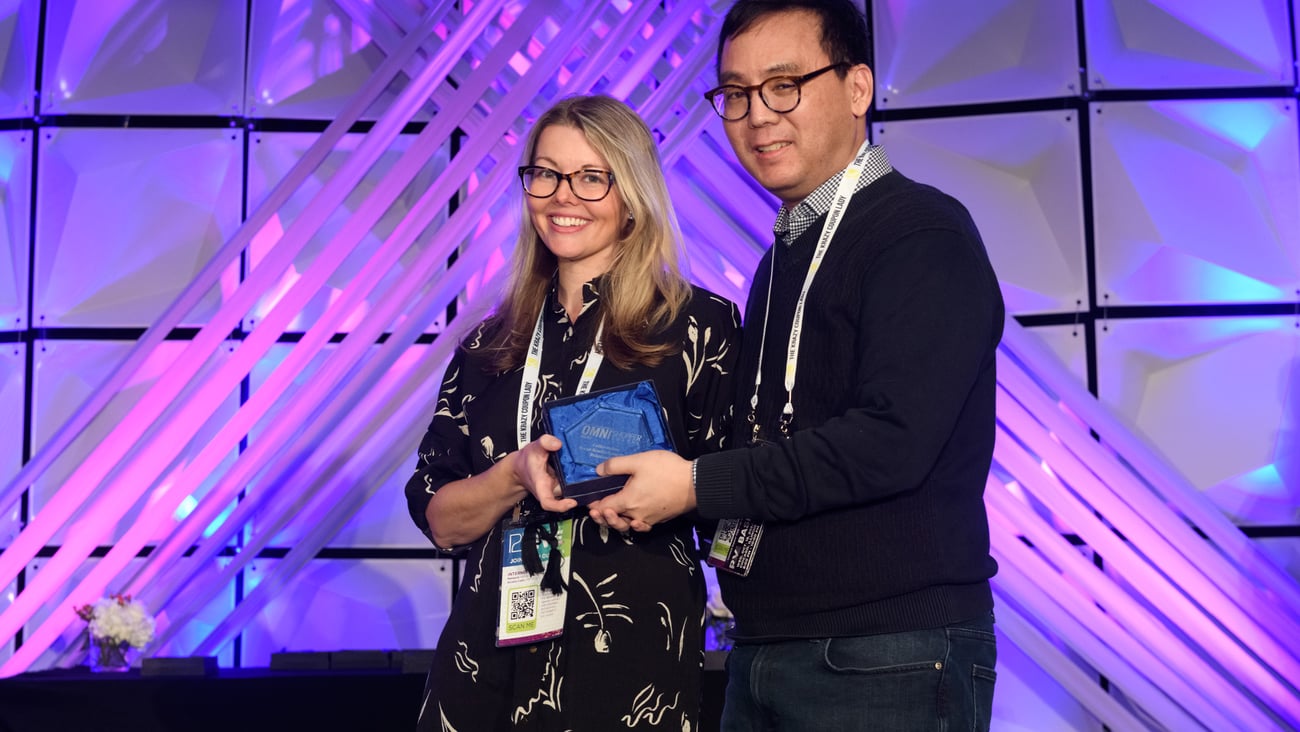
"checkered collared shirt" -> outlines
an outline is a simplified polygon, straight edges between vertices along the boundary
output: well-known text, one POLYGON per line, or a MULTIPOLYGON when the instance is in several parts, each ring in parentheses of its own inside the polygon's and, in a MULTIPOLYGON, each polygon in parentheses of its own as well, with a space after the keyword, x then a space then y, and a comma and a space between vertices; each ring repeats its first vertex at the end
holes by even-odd
MULTIPOLYGON (((791 209, 787 204, 782 204, 773 228, 777 240, 789 244, 796 240, 820 217, 828 212, 833 202, 837 188, 844 174, 843 169, 834 175, 791 209)), ((893 169, 882 146, 872 145, 869 149, 864 168, 855 188, 855 193, 889 172, 893 169)))

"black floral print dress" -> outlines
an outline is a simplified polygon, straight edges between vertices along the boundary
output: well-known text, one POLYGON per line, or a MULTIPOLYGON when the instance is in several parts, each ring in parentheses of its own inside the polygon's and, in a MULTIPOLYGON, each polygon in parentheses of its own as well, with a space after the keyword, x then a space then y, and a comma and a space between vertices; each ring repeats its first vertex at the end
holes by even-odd
MULTIPOLYGON (((624 729, 698 730, 705 591, 693 525, 686 517, 654 527, 650 532, 624 535, 601 528, 580 509, 574 513, 574 535, 564 631, 560 637, 527 645, 497 648, 495 639, 502 546, 500 524, 465 549, 466 571, 448 621, 440 637, 420 712, 418 729, 461 732, 511 729, 593 731, 624 729)), ((654 366, 637 366, 625 372, 606 360, 598 372, 591 391, 652 379, 664 407, 674 446, 687 458, 720 449, 729 430, 739 332, 738 310, 733 303, 696 287, 672 331, 681 341, 682 351, 654 366)), ((461 347, 449 362, 433 420, 420 446, 417 468, 405 490, 414 523, 431 539, 424 514, 433 493, 444 484, 484 471, 517 447, 514 426, 523 368, 497 375, 483 365, 481 357, 461 347)), ((552 292, 545 305, 539 402, 574 394, 600 317, 599 278, 585 285, 582 313, 571 323, 552 292)), ((541 434, 540 409, 534 408, 533 439, 541 434)), ((465 342, 482 337, 481 325, 465 342)))

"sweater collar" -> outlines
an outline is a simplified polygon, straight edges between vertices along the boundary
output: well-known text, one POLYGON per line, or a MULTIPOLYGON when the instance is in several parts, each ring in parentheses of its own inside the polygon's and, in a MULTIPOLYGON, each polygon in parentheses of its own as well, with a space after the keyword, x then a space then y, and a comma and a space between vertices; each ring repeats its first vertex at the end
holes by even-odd
MULTIPOLYGON (((773 229, 776 240, 789 244, 793 243, 821 217, 830 211, 839 184, 848 165, 839 171, 793 207, 786 204, 781 205, 773 229)), ((864 169, 854 189, 854 194, 893 170, 883 147, 864 142, 863 146, 869 149, 864 169)))

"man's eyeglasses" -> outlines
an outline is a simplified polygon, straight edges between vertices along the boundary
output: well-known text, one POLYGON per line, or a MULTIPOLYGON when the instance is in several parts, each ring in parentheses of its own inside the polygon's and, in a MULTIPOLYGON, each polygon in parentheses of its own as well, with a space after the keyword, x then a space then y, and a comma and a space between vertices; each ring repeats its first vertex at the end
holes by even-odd
POLYGON ((561 180, 567 181, 574 195, 581 200, 592 202, 603 200, 608 194, 614 182, 613 172, 592 168, 588 168, 565 174, 543 166, 520 166, 518 171, 525 193, 534 198, 547 198, 553 196, 558 191, 561 180))
POLYGON ((746 86, 734 85, 723 85, 709 91, 704 94, 720 117, 727 121, 737 121, 746 117, 750 110, 752 93, 757 90, 764 104, 773 112, 786 113, 793 111, 801 102, 801 86, 828 71, 851 67, 849 63, 841 62, 826 66, 801 76, 780 76, 769 78, 758 84, 746 86))

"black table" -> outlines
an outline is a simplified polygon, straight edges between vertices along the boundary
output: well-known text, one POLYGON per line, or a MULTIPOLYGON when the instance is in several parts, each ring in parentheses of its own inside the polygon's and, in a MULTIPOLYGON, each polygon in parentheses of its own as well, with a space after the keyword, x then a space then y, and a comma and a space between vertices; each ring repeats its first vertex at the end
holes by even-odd
MULTIPOLYGON (((209 676, 142 676, 137 668, 122 674, 93 674, 84 668, 35 672, 0 680, 0 732, 202 732, 209 730, 256 732, 330 731, 375 732, 413 730, 423 689, 424 675, 391 669, 361 670, 318 670, 222 669, 209 676)), ((725 680, 722 670, 705 670, 701 732, 717 731, 725 680)))

